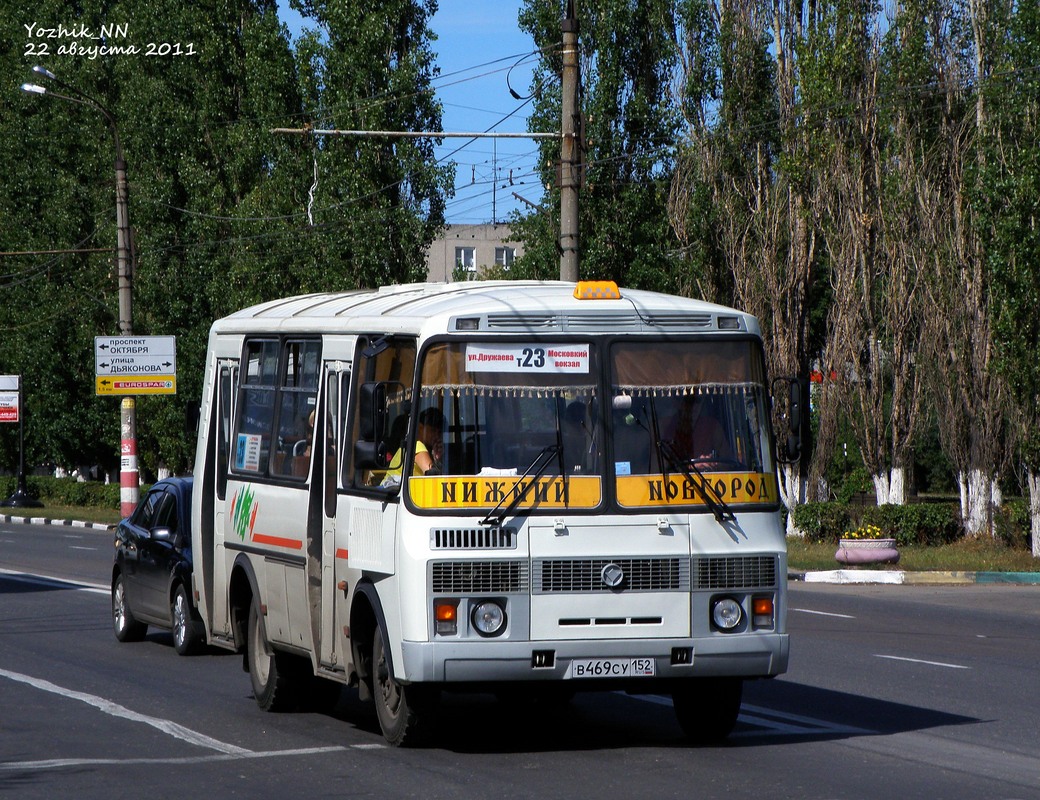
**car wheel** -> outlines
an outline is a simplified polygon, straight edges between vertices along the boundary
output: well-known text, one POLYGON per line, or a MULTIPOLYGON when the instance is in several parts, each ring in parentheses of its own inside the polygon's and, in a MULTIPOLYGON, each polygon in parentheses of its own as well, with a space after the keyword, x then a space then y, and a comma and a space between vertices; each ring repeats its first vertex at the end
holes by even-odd
POLYGON ((681 687, 677 687, 673 693, 673 705, 680 727, 693 744, 702 745, 718 744, 730 735, 738 719, 742 698, 743 680, 739 678, 725 677, 721 678, 697 678, 684 681, 681 687))
POLYGON ((147 630, 147 625, 135 619, 131 611, 127 600, 123 575, 115 576, 112 587, 112 605, 113 627, 115 635, 118 641, 123 642, 140 641, 144 636, 147 630))
POLYGON ((247 664, 255 699, 260 708, 266 711, 285 711, 294 707, 295 701, 293 696, 295 660, 291 655, 274 650, 266 639, 262 617, 255 599, 250 607, 247 631, 247 664))
POLYGON ((191 655, 199 650, 203 639, 200 621, 195 616, 184 585, 178 585, 171 607, 172 631, 175 649, 179 655, 191 655))
POLYGON ((432 723, 438 694, 432 687, 413 684, 405 685, 398 683, 391 674, 390 663, 385 650, 384 638, 381 628, 377 625, 374 635, 372 653, 372 693, 380 727, 386 740, 393 746, 414 746, 423 742, 432 723))

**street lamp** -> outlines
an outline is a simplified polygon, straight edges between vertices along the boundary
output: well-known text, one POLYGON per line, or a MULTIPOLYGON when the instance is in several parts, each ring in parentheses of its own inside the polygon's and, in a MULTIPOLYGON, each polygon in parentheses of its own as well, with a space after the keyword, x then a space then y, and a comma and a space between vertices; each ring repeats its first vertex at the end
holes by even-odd
MULTIPOLYGON (((132 270, 128 210, 128 189, 125 160, 114 115, 99 101, 76 88, 62 81, 51 71, 39 65, 33 67, 33 72, 62 88, 67 94, 57 93, 42 85, 26 83, 21 86, 22 91, 32 94, 47 95, 94 108, 104 116, 112 132, 115 150, 117 248, 117 262, 119 317, 118 323, 120 335, 132 336, 132 270)), ((120 481, 121 515, 127 517, 137 504, 139 493, 139 479, 136 438, 136 410, 134 397, 124 397, 121 404, 121 474, 120 481)))

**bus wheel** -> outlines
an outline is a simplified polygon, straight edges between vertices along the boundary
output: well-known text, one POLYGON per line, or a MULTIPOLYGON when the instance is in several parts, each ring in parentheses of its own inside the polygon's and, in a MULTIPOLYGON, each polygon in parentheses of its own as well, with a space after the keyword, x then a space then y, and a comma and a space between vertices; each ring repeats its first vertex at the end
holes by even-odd
POLYGON ((673 691, 673 705, 680 726, 685 734, 695 745, 707 745, 720 743, 730 734, 735 726, 741 706, 743 682, 741 678, 722 677, 692 679, 685 681, 673 691))
POLYGON ((247 663, 255 699, 260 708, 266 711, 282 711, 290 709, 293 705, 290 655, 273 650, 266 639, 258 604, 254 601, 250 607, 247 632, 247 663))
POLYGON ((124 580, 122 575, 117 575, 112 585, 112 608, 114 633, 118 641, 123 642, 140 641, 144 636, 147 630, 147 625, 137 620, 133 615, 127 601, 124 580))
POLYGON ((421 743, 435 710, 437 692, 430 687, 415 685, 402 685, 395 680, 390 671, 390 664, 387 658, 382 630, 378 624, 374 634, 372 653, 372 694, 380 727, 387 741, 394 746, 413 746, 421 743))

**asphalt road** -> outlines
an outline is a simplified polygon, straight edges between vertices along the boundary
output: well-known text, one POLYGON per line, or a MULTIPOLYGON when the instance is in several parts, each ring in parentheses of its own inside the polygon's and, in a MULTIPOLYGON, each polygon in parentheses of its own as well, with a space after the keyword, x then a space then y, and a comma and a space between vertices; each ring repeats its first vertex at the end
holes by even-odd
POLYGON ((611 694, 579 696, 569 707, 556 710, 502 705, 490 696, 447 697, 437 739, 427 750, 402 750, 386 747, 371 709, 347 689, 332 711, 267 715, 256 707, 240 657, 214 650, 190 659, 175 656, 169 634, 153 631, 143 643, 118 644, 111 631, 107 579, 111 558, 110 533, 45 526, 0 525, 0 797, 223 797, 638 798, 1040 798, 1038 663, 1040 659, 1040 586, 841 586, 792 584, 789 628, 792 634, 791 670, 782 678, 748 684, 739 727, 725 746, 697 749, 684 743, 668 700, 611 694))

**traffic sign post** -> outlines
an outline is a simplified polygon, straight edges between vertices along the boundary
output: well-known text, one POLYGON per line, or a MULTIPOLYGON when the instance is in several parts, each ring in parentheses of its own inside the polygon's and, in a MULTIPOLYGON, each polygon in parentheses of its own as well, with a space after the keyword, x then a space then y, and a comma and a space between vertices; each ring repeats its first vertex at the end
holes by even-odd
POLYGON ((108 395, 176 394, 176 336, 117 336, 113 337, 95 337, 96 395, 108 395))
POLYGON ((124 518, 133 512, 139 496, 139 469, 137 453, 136 418, 136 401, 133 395, 159 395, 176 394, 176 336, 144 336, 95 336, 96 395, 122 395, 120 414, 121 431, 120 454, 121 461, 120 484, 121 513, 124 518))
POLYGON ((17 422, 19 426, 19 464, 16 491, 0 503, 4 507, 39 507, 43 504, 28 496, 24 464, 24 414, 22 410, 21 393, 21 375, 2 375, 0 379, 0 422, 17 422))

